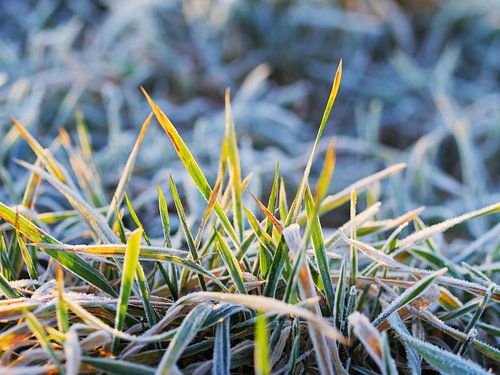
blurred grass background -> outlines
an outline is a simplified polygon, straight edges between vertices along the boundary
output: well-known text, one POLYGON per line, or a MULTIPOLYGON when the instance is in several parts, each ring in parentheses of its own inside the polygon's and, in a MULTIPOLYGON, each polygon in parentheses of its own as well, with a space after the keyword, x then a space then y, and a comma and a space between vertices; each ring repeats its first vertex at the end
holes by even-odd
MULTIPOLYGON (((34 158, 10 124, 10 116, 17 116, 45 146, 52 146, 56 155, 65 151, 54 140, 62 126, 75 135, 75 111, 80 108, 90 129, 105 193, 113 190, 148 108, 138 88, 143 85, 181 130, 207 175, 215 178, 219 148, 224 129, 224 89, 231 86, 243 173, 254 172, 251 191, 266 191, 277 159, 288 185, 297 184, 319 122, 338 60, 343 57, 344 72, 341 90, 326 134, 337 136, 338 161, 332 184, 332 191, 395 162, 408 162, 407 171, 380 191, 393 215, 421 205, 428 207, 423 216, 428 220, 441 220, 500 200, 500 2, 495 0, 433 1, 358 0, 330 1, 235 1, 231 0, 141 1, 45 1, 0 1, 0 201, 19 203, 28 175, 13 159, 34 158)), ((166 186, 169 173, 181 181, 184 172, 160 127, 150 127, 129 187, 136 207, 156 218, 156 183, 166 186)), ((57 195, 43 194, 37 206, 65 209, 57 195)), ((473 236, 490 225, 485 217, 469 224, 473 236)), ((199 211, 197 194, 186 185, 191 210, 199 211)), ((332 225, 345 221, 341 211, 327 220, 332 225)), ((318 161, 312 175, 317 175, 322 165, 318 161)), ((323 153, 329 141, 325 140, 321 149, 323 153)))

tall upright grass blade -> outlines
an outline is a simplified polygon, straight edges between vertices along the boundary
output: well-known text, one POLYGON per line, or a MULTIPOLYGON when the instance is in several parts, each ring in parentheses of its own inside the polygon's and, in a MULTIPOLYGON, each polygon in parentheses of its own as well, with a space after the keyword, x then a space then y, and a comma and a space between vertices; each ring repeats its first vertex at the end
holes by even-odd
POLYGON ((229 170, 231 178, 232 199, 233 205, 233 211, 234 227, 241 243, 243 239, 243 221, 241 195, 241 173, 240 166, 234 121, 232 117, 232 113, 230 101, 230 91, 227 87, 225 94, 226 131, 224 143, 225 142, 227 149, 227 157, 230 166, 229 170))
POLYGON ((330 94, 323 115, 314 144, 303 174, 297 193, 293 201, 285 221, 285 227, 295 222, 300 211, 302 204, 305 189, 307 185, 310 172, 315 155, 317 147, 329 118, 330 113, 336 98, 340 85, 342 73, 342 60, 340 60, 334 79, 330 94))
POLYGON ((255 327, 255 345, 254 354, 255 374, 260 375, 269 375, 271 370, 270 366, 269 351, 269 339, 268 335, 266 318, 264 314, 258 312, 255 327))
MULTIPOLYGON (((134 279, 138 265, 140 250, 140 243, 143 230, 138 227, 131 235, 128 240, 123 267, 121 284, 119 298, 118 296, 117 311, 115 321, 115 329, 119 330, 123 330, 126 314, 128 307, 128 303, 134 279)), ((118 343, 115 339, 112 347, 116 350, 118 343)))
POLYGON ((311 224, 311 238, 314 249, 316 261, 322 282, 330 313, 334 312, 334 302, 335 298, 333 286, 331 279, 329 266, 325 248, 321 225, 317 213, 317 209, 315 205, 309 188, 307 188, 305 194, 306 209, 308 214, 308 220, 311 224))
MULTIPOLYGON (((185 237, 192 257, 195 262, 198 261, 199 257, 197 251, 197 247, 193 238, 187 222, 187 219, 174 182, 171 176, 169 179, 171 192, 177 211, 184 235, 185 237)), ((206 290, 205 282, 202 276, 198 275, 200 286, 203 290, 206 290)), ((187 278, 187 273, 184 271, 182 279, 183 285, 187 278)))
MULTIPOLYGON (((351 244, 350 249, 350 262, 351 260, 350 269, 350 281, 351 285, 356 285, 358 270, 357 248, 351 244)), ((351 240, 356 241, 356 229, 355 224, 357 195, 355 190, 352 190, 351 193, 350 216, 351 226, 351 240)))
POLYGON ((230 319, 228 317, 217 323, 215 337, 213 357, 212 374, 215 375, 230 375, 231 353, 230 323, 230 319))
POLYGON ((236 257, 229 247, 225 240, 219 232, 216 232, 217 242, 217 249, 235 285, 239 292, 243 294, 248 294, 243 280, 243 275, 238 261, 236 257))
MULTIPOLYGON (((316 293, 308 265, 300 255, 305 253, 300 236, 300 228, 297 224, 294 224, 284 229, 283 235, 290 251, 295 259, 300 270, 300 281, 299 285, 300 295, 303 300, 309 298, 316 298, 316 293)), ((327 344, 326 338, 322 332, 312 325, 308 325, 308 329, 315 352, 315 354, 319 369, 322 374, 333 374, 331 354, 327 344)), ((321 312, 317 303, 311 307, 311 312, 316 315, 321 316, 321 312)))
POLYGON ((318 179, 314 196, 314 204, 318 207, 325 196, 326 196, 335 167, 336 159, 336 140, 337 139, 333 138, 328 147, 326 153, 322 171, 318 179))

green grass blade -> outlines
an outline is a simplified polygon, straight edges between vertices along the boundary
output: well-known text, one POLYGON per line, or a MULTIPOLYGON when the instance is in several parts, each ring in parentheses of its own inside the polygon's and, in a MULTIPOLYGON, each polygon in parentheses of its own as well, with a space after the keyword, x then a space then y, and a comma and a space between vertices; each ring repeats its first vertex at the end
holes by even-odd
POLYGON ((327 194, 329 185, 335 168, 336 158, 335 148, 336 146, 336 140, 337 139, 333 138, 329 145, 325 155, 325 158, 322 170, 317 183, 314 198, 314 203, 318 208, 320 203, 327 194))
MULTIPOLYGON (((131 235, 128 240, 122 273, 120 292, 117 304, 117 311, 115 319, 115 329, 119 330, 123 330, 129 299, 138 264, 140 251, 140 244, 143 230, 138 227, 131 235)), ((113 346, 116 350, 117 346, 117 342, 115 339, 113 346)))
POLYGON ((307 187, 305 194, 306 212, 307 210, 308 220, 311 224, 311 237, 315 255, 316 261, 321 278, 330 314, 334 311, 334 305, 335 296, 329 268, 328 260, 327 256, 320 222, 310 190, 307 187))
POLYGON ((126 202, 127 207, 132 218, 132 219, 137 226, 139 228, 143 230, 142 234, 144 239, 148 245, 151 245, 151 242, 146 232, 145 231, 141 221, 140 220, 134 208, 132 203, 129 198, 127 194, 125 193, 124 197, 126 202))
POLYGON ((10 299, 21 297, 21 294, 20 294, 15 290, 11 287, 8 281, 4 276, 3 274, 0 274, 0 290, 3 294, 6 297, 10 299))
MULTIPOLYGON (((351 286, 356 285, 358 270, 357 248, 351 244, 350 247, 350 282, 351 286)), ((356 191, 352 189, 351 194, 350 214, 351 228, 351 240, 354 241, 356 240, 356 228, 355 224, 356 208, 356 202, 357 200, 356 191)))
POLYGON ((279 281, 282 276, 282 272, 285 265, 285 262, 287 255, 285 252, 285 243, 283 238, 278 245, 276 253, 275 253, 269 270, 267 274, 267 282, 264 288, 263 295, 270 297, 274 297, 276 293, 277 286, 279 281))
POLYGON ((60 373, 64 373, 63 367, 55 353, 49 340, 46 335, 45 331, 41 323, 34 314, 28 311, 24 311, 23 314, 26 320, 28 326, 35 336, 41 347, 45 350, 60 373))
POLYGON ((172 244, 170 234, 170 223, 168 209, 165 197, 159 185, 157 186, 159 201, 159 209, 162 226, 164 238, 164 245, 168 247, 172 247, 172 244))
MULTIPOLYGON (((207 202, 209 201, 212 190, 196 161, 188 148, 169 119, 153 101, 144 89, 142 90, 158 121, 167 134, 173 145, 177 154, 200 192, 207 202)), ((233 240, 237 247, 239 244, 238 238, 230 222, 220 204, 216 202, 214 209, 220 219, 221 223, 229 237, 233 240)))
POLYGON ((255 326, 255 341, 254 358, 255 374, 260 375, 269 375, 271 370, 270 366, 269 353, 269 339, 268 334, 266 316, 262 313, 258 313, 257 316, 255 326))
POLYGON ((316 138, 313 145, 313 148, 305 168, 303 176, 296 195, 293 201, 285 221, 285 227, 295 222, 300 211, 302 204, 305 189, 307 185, 310 172, 314 158, 319 141, 320 140, 327 122, 338 92, 342 74, 342 59, 338 66, 333 83, 329 98, 327 102, 316 138))
MULTIPOLYGON (((308 239, 310 226, 301 241, 300 232, 300 228, 298 224, 293 224, 283 230, 283 235, 291 255, 295 260, 295 263, 298 267, 300 271, 298 272, 300 281, 299 285, 299 289, 301 300, 318 298, 317 296, 309 266, 305 258, 305 252, 308 239)), ((317 363, 320 373, 325 374, 334 374, 332 363, 331 353, 327 343, 326 338, 322 331, 308 323, 308 331, 312 342, 317 363)), ((311 312, 317 316, 321 316, 321 311, 318 303, 314 303, 310 308, 311 312)))
POLYGON ((139 364, 114 358, 102 358, 86 356, 82 356, 82 363, 90 365, 99 370, 109 373, 119 375, 125 374, 130 375, 154 375, 156 369, 139 364))
POLYGON ((213 306, 208 304, 199 304, 186 316, 162 358, 155 372, 156 375, 167 375, 170 369, 174 366, 186 347, 196 335, 202 326, 205 320, 213 309, 213 306))
POLYGON ((234 226, 238 235, 239 242, 241 243, 243 239, 243 221, 241 195, 241 171, 236 136, 234 121, 232 115, 230 100, 230 90, 226 88, 225 99, 226 127, 225 142, 227 149, 227 158, 230 166, 229 170, 231 179, 232 199, 233 205, 233 214, 234 226))
POLYGON ((243 275, 238 261, 236 257, 229 247, 225 240, 219 232, 216 232, 218 246, 216 246, 219 253, 235 285, 239 292, 243 294, 248 294, 243 280, 243 275))
MULTIPOLYGON (((183 207, 182 203, 179 196, 174 182, 171 176, 170 178, 170 187, 172 195, 176 208, 183 232, 190 251, 192 257, 195 262, 198 261, 199 257, 197 251, 197 247, 191 233, 183 207)), ((181 278, 181 287, 182 289, 187 281, 188 274, 185 269, 181 278)), ((199 281, 200 286, 202 290, 206 290, 206 286, 203 277, 200 275, 198 275, 199 281)))

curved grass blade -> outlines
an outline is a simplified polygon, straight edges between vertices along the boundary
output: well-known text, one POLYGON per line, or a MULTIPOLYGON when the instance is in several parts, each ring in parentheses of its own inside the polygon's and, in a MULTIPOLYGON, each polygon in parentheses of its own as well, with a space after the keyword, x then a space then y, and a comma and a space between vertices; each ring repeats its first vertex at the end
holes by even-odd
POLYGON ((337 330, 333 327, 329 321, 300 306, 289 304, 277 299, 262 296, 213 292, 195 292, 181 298, 177 303, 185 302, 206 301, 210 300, 240 305, 245 306, 253 310, 274 313, 280 315, 288 315, 297 316, 308 321, 312 324, 320 331, 330 339, 338 341, 342 343, 346 343, 345 337, 337 330))
POLYGON ((45 330, 40 322, 32 312, 25 310, 23 314, 26 320, 28 326, 35 336, 40 345, 47 353, 58 370, 60 374, 64 373, 63 367, 54 351, 50 342, 46 335, 45 330))
MULTIPOLYGON (((196 161, 188 148, 171 122, 159 107, 155 104, 151 98, 143 88, 141 88, 158 121, 167 134, 184 166, 190 175, 198 189, 207 202, 209 201, 212 190, 196 161)), ((234 241, 235 245, 239 246, 238 238, 230 222, 220 204, 216 202, 214 209, 220 219, 221 223, 229 237, 234 241)))
POLYGON ((406 167, 406 163, 400 163, 391 166, 383 170, 366 177, 352 184, 335 194, 327 196, 321 203, 319 211, 320 216, 349 201, 351 193, 354 189, 358 195, 367 189, 373 184, 382 179, 390 176, 399 172, 406 167))
MULTIPOLYGON (((202 274, 224 290, 227 290, 218 278, 201 266, 189 259, 185 259, 189 252, 179 250, 163 248, 153 247, 141 245, 140 261, 165 261, 177 264, 183 267, 187 268, 196 273, 202 274)), ((50 249, 56 253, 65 254, 62 250, 67 251, 104 257, 119 258, 123 258, 126 250, 126 246, 122 244, 96 245, 80 245, 52 244, 41 243, 33 245, 43 248, 50 249), (60 251, 54 251, 54 249, 58 249, 60 251)), ((67 254, 68 255, 77 255, 75 254, 67 254)))
POLYGON ((6 297, 10 299, 21 297, 21 294, 11 287, 8 281, 4 276, 4 275, 0 273, 0 290, 3 294, 6 297))
POLYGON ((24 126, 16 119, 12 117, 12 122, 21 135, 29 145, 38 158, 44 161, 47 166, 47 169, 59 180, 64 183, 68 183, 69 181, 67 177, 67 174, 51 154, 50 151, 42 147, 38 142, 24 126))

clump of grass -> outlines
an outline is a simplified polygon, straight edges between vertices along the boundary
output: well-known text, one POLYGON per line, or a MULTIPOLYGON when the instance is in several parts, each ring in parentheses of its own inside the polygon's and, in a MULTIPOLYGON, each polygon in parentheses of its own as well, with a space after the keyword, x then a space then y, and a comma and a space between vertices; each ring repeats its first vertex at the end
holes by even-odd
POLYGON ((259 374, 280 373, 421 373, 431 369, 444 373, 485 373, 500 361, 498 318, 499 289, 495 283, 498 263, 487 263, 474 267, 453 260, 469 258, 476 243, 492 240, 489 231, 451 257, 432 236, 480 216, 499 213, 500 202, 428 227, 420 220, 421 208, 392 219, 384 217, 383 203, 378 201, 371 187, 405 168, 398 163, 352 184, 334 195, 327 194, 335 165, 334 143, 329 147, 317 185, 311 186, 308 179, 340 85, 343 66, 339 64, 316 138, 296 193, 287 191, 277 168, 267 204, 248 191, 251 175, 245 176, 240 166, 235 125, 231 114, 230 97, 226 92, 226 132, 221 142, 219 170, 212 186, 174 125, 144 89, 146 99, 196 188, 206 202, 198 211, 186 207, 186 195, 179 194, 175 175, 170 178, 169 194, 163 193, 167 186, 158 186, 158 210, 164 238, 152 238, 134 207, 134 200, 126 194, 134 163, 152 116, 147 117, 111 200, 104 204, 95 171, 85 127, 79 127, 80 143, 75 145, 64 131, 52 147, 44 148, 17 119, 12 122, 36 155, 35 163, 18 162, 30 172, 23 201, 13 208, 0 202, 0 218, 4 221, 0 233, 0 370, 7 373, 85 372, 150 374, 255 372, 259 374), (73 210, 36 212, 35 206, 42 193, 42 180, 48 183, 69 202, 73 210), (321 217, 350 201, 351 219, 332 233, 322 227, 321 217), (71 162, 64 163, 54 157, 54 147, 61 145, 67 150, 71 162), (175 231, 170 227, 171 217, 176 215, 181 227, 175 231))

